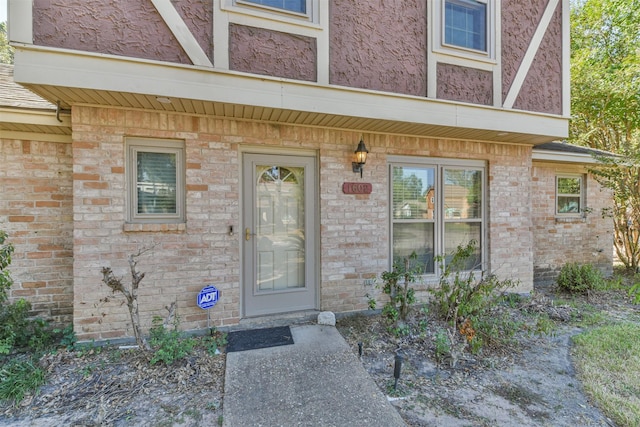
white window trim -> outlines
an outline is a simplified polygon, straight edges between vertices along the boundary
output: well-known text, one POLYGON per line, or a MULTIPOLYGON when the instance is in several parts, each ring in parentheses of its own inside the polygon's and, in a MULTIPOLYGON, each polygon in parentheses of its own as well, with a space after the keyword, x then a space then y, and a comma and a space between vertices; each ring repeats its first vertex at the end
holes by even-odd
POLYGON ((482 70, 491 72, 493 76, 493 107, 502 107, 503 103, 502 96, 502 83, 501 50, 497 47, 501 45, 501 23, 500 18, 501 0, 487 0, 491 6, 490 11, 493 23, 487 30, 492 37, 487 46, 492 55, 473 55, 461 49, 441 48, 442 35, 444 30, 442 21, 443 17, 442 11, 444 4, 444 0, 427 1, 427 12, 430 17, 431 30, 427 32, 427 43, 428 47, 427 62, 428 77, 427 82, 427 97, 433 99, 437 98, 438 83, 437 72, 440 63, 482 70))
POLYGON ((185 146, 183 141, 139 138, 126 138, 126 145, 125 165, 126 181, 126 222, 131 223, 167 224, 186 223, 186 196, 185 173, 186 169, 185 154, 185 146), (137 156, 137 152, 155 152, 176 154, 176 214, 137 214, 137 156))
POLYGON ((444 42, 445 38, 444 34, 445 30, 445 0, 435 0, 433 8, 432 30, 433 44, 432 49, 434 53, 462 58, 471 62, 468 66, 473 67, 472 62, 496 63, 496 47, 498 39, 497 35, 499 27, 499 16, 498 12, 499 8, 498 0, 476 0, 487 5, 487 23, 486 28, 487 36, 486 45, 487 49, 486 52, 447 44, 444 42))
MULTIPOLYGON (((583 218, 585 214, 585 205, 586 199, 585 194, 585 185, 586 183, 585 176, 581 174, 556 174, 555 179, 555 188, 554 213, 557 218, 583 218), (578 212, 560 213, 558 210, 559 206, 558 203, 558 199, 560 195, 558 191, 558 182, 560 178, 565 178, 580 179, 580 207, 578 212)), ((563 194, 563 196, 577 196, 575 195, 567 194, 563 194)))
POLYGON ((307 0, 307 13, 304 14, 263 5, 244 0, 221 0, 221 9, 231 12, 252 16, 263 19, 274 20, 289 24, 300 25, 315 26, 319 25, 320 10, 319 0, 307 0))
MULTIPOLYGON (((440 158, 419 158, 408 156, 393 156, 388 156, 387 164, 389 205, 389 251, 388 255, 389 263, 389 268, 393 268, 393 230, 395 219, 393 213, 393 177, 392 170, 394 166, 417 167, 426 168, 431 167, 435 168, 436 196, 435 194, 436 211, 444 213, 444 169, 476 169, 482 171, 482 193, 481 220, 474 219, 454 221, 461 222, 481 223, 480 243, 479 241, 482 264, 476 271, 486 271, 489 265, 488 256, 488 231, 489 227, 487 214, 488 192, 488 168, 485 161, 477 160, 463 160, 440 158)), ((444 250, 444 230, 447 219, 443 217, 434 219, 434 256, 445 255, 444 250)), ((423 280, 431 282, 437 279, 441 273, 439 265, 434 263, 434 273, 423 274, 423 280)))
POLYGON ((324 85, 329 85, 329 0, 311 0, 312 4, 309 9, 311 19, 297 17, 290 14, 265 9, 259 5, 253 5, 237 4, 237 0, 213 0, 214 10, 214 39, 217 47, 223 47, 214 49, 214 65, 216 69, 229 70, 229 24, 235 24, 315 38, 317 45, 317 84, 324 85))

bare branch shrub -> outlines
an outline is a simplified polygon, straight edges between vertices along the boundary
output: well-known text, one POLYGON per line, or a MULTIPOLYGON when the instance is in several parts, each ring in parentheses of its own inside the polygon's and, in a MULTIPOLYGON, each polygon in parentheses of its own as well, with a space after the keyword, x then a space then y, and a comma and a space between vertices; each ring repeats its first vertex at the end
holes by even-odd
POLYGON ((125 296, 131 320, 136 342, 141 350, 151 351, 151 347, 147 342, 142 332, 139 313, 139 305, 137 300, 138 294, 138 290, 140 283, 145 276, 145 272, 138 272, 137 267, 138 259, 141 255, 150 250, 150 248, 140 249, 136 254, 129 255, 128 260, 131 276, 131 285, 126 285, 122 282, 122 278, 116 277, 110 267, 102 267, 103 280, 102 280, 108 287, 112 289, 113 293, 118 292, 125 296))

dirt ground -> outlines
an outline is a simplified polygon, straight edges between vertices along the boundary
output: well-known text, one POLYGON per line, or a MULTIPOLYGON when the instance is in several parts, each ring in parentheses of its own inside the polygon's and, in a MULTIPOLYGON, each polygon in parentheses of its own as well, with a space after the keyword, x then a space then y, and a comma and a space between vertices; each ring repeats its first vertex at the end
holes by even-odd
MULTIPOLYGON (((552 337, 521 336, 519 346, 506 352, 477 358, 466 353, 453 369, 447 360, 439 363, 431 356, 434 352, 427 343, 423 346, 400 343, 394 347, 376 340, 364 346, 362 358, 363 364, 382 390, 387 392, 392 403, 409 426, 492 426, 614 426, 613 422, 601 414, 585 396, 570 357, 570 337, 580 331, 576 328, 562 325, 552 337), (395 357, 399 353, 403 358, 402 369, 396 390, 393 377, 395 357)), ((355 347, 357 333, 344 332, 355 347)), ((368 326, 369 330, 381 330, 375 323, 368 326)))
MULTIPOLYGON (((553 336, 536 336, 523 330, 516 338, 516 345, 477 356, 465 352, 452 368, 452 359, 436 360, 434 342, 435 332, 443 326, 430 314, 422 314, 411 321, 423 321, 420 333, 398 339, 387 331, 386 323, 379 315, 346 317, 338 321, 338 328, 358 356, 358 343, 362 343, 361 362, 407 423, 411 426, 614 426, 612 422, 602 415, 585 396, 571 360, 570 336, 580 332, 574 322, 558 321, 553 336), (395 390, 393 374, 395 355, 400 354, 403 360, 400 378, 395 390)), ((221 424, 224 389, 225 354, 211 356, 201 347, 191 355, 168 366, 162 364, 152 365, 136 350, 96 347, 73 352, 61 351, 43 358, 40 362, 47 371, 47 384, 36 394, 15 405, 0 402, 0 426, 40 426, 44 425, 87 426, 213 426, 221 424)), ((504 308, 516 320, 527 310, 542 310, 559 319, 578 319, 583 315, 578 309, 554 305, 545 297, 538 297, 535 303, 504 308)), ((593 296, 589 302, 618 318, 637 317, 638 311, 621 296, 593 296)))
POLYGON ((96 348, 72 352, 63 351, 45 357, 39 362, 48 370, 47 382, 36 395, 28 396, 18 406, 10 405, 0 406, 0 426, 197 426, 217 426, 222 416, 222 408, 225 360, 225 354, 211 356, 202 348, 198 348, 186 359, 176 361, 168 366, 161 363, 151 366, 143 354, 134 349, 96 348))

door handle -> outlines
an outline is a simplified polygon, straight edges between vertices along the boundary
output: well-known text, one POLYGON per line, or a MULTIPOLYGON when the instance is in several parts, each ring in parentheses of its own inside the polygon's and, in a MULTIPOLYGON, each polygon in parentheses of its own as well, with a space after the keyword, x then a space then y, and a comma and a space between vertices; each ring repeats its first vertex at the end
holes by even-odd
POLYGON ((248 241, 250 240, 251 236, 252 235, 250 231, 251 231, 250 228, 246 228, 245 231, 245 240, 248 241))

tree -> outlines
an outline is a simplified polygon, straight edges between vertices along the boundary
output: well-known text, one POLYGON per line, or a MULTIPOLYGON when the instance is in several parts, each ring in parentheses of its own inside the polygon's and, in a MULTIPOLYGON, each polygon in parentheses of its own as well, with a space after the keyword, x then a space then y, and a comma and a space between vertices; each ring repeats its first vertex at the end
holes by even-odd
POLYGON ((9 44, 8 39, 7 26, 7 22, 0 22, 0 63, 9 64, 13 64, 14 60, 13 49, 9 44))
POLYGON ((602 166, 593 172, 601 184, 614 190, 614 204, 609 213, 613 219, 615 234, 614 244, 618 255, 626 267, 637 269, 640 263, 639 231, 640 227, 640 143, 640 32, 640 0, 571 0, 571 58, 572 120, 570 126, 570 139, 577 144, 618 154, 618 158, 602 158, 602 166))

